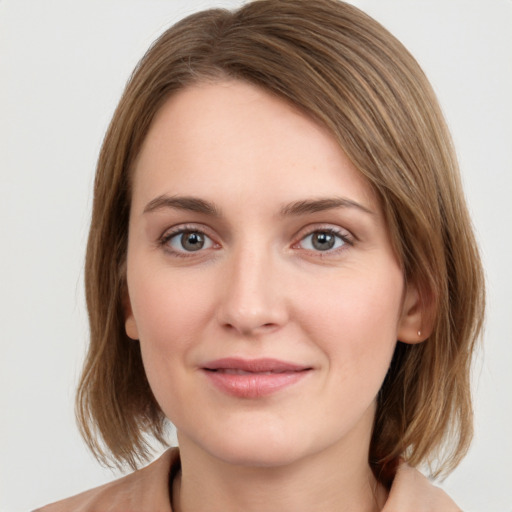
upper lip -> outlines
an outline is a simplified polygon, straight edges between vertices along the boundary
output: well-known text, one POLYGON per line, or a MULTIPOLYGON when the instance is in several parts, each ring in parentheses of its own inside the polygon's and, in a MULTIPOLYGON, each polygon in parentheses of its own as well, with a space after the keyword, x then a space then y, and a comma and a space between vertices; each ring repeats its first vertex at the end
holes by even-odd
POLYGON ((202 366, 204 369, 213 371, 218 370, 239 370, 252 373, 269 372, 273 372, 277 373, 281 372, 297 372, 311 369, 311 367, 306 365, 302 365, 271 358, 248 359, 229 357, 207 362, 207 363, 202 366))

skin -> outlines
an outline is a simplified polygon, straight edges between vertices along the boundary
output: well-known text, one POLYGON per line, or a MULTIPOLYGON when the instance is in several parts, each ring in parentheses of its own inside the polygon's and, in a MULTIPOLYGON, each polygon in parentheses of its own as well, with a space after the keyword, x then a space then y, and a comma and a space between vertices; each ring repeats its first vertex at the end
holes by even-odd
POLYGON ((174 486, 174 509, 190 512, 209 502, 211 511, 252 510, 343 510, 360 511, 381 510, 387 492, 375 482, 367 462, 377 393, 386 374, 397 340, 415 344, 422 321, 414 286, 405 287, 401 267, 392 249, 384 217, 371 188, 326 130, 288 104, 252 85, 236 80, 192 85, 169 98, 155 118, 140 153, 134 170, 127 264, 126 333, 140 342, 145 369, 158 404, 177 428, 183 469, 174 486), (292 385, 264 397, 244 398, 229 395, 214 386, 203 370, 206 362, 226 357, 279 359, 309 368, 304 377, 292 385), (302 211, 292 207, 299 202, 343 197, 342 206, 302 211), (191 197, 215 206, 216 214, 190 210, 191 201, 170 205, 168 198, 191 197), (205 236, 201 250, 187 251, 180 228, 205 236), (318 249, 314 237, 327 235, 335 242, 333 249, 318 249))

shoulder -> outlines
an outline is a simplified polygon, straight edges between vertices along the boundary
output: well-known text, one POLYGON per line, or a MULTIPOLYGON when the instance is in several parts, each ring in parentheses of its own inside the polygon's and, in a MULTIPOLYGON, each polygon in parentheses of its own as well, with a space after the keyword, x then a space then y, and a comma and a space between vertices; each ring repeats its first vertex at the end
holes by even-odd
POLYGON ((169 449, 159 458, 149 465, 122 478, 74 496, 38 509, 34 512, 82 512, 139 512, 171 512, 169 489, 170 476, 179 466, 179 455, 177 449, 169 449))
POLYGON ((391 488, 388 499, 381 512, 461 512, 461 510, 445 492, 431 483, 428 479, 417 470, 405 464, 401 464, 398 470, 391 488))

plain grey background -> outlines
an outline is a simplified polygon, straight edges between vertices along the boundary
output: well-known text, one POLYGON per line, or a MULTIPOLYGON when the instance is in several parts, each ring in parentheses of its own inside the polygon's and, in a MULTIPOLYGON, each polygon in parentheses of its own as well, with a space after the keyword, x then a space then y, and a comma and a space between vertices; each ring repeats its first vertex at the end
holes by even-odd
MULTIPOLYGON (((83 263, 95 163, 105 129, 131 70, 152 41, 171 24, 191 12, 214 5, 237 6, 239 1, 182 0, 0 0, 0 485, 0 512, 23 511, 76 493, 119 476, 99 466, 86 450, 74 424, 73 405, 74 392, 87 340, 87 323, 83 297, 83 263)), ((427 73, 436 90, 451 129, 460 160, 464 183, 488 277, 488 313, 484 347, 474 373, 476 400, 476 435, 470 453, 457 470, 442 484, 465 511, 511 511, 512 407, 512 338, 510 324, 512 313, 512 206, 512 1, 504 0, 352 0, 355 4, 379 20, 410 49, 427 73)))

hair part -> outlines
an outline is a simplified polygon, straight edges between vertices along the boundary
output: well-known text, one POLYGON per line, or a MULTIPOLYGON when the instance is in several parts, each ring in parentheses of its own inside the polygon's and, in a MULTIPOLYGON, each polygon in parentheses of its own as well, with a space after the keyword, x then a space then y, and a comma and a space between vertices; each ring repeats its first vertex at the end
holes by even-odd
POLYGON ((450 472, 466 453, 472 436, 472 411, 469 379, 472 355, 482 326, 485 300, 483 272, 465 201, 451 139, 434 93, 421 68, 401 43, 377 22, 353 6, 336 0, 256 0, 233 12, 217 8, 191 15, 170 28, 152 45, 131 76, 107 132, 98 161, 91 226, 87 248, 85 278, 90 327, 90 344, 77 396, 77 416, 83 437, 97 458, 107 464, 137 466, 149 459, 153 437, 165 445, 165 418, 152 393, 143 370, 139 344, 125 334, 123 302, 126 298, 126 253, 131 194, 131 177, 136 159, 155 114, 172 93, 201 81, 231 79, 247 81, 292 104, 332 132, 353 164, 369 181, 381 202, 395 250, 407 281, 418 287, 429 338, 416 346, 398 342, 390 369, 380 390, 369 458, 376 475, 383 483, 390 482, 399 456, 413 465, 439 462, 431 468, 434 474, 450 472))

